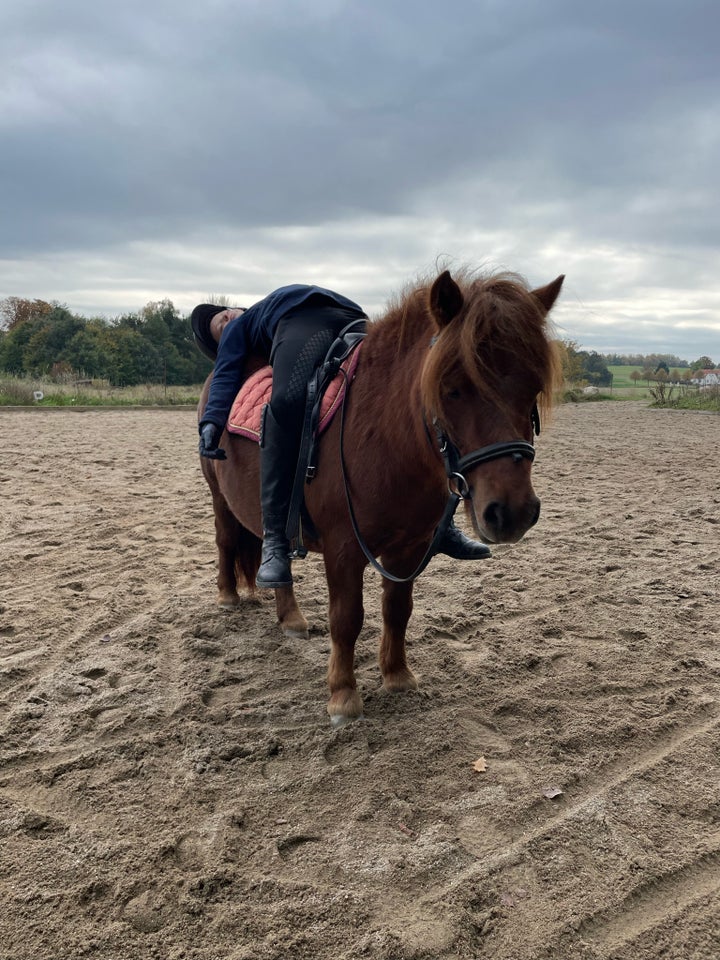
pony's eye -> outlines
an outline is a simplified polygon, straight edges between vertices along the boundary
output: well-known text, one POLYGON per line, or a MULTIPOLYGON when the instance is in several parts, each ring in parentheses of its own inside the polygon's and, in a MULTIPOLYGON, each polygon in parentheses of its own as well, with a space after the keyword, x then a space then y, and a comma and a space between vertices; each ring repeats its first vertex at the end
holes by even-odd
POLYGON ((453 388, 448 391, 447 396, 450 399, 455 400, 460 399, 461 393, 459 389, 453 388))

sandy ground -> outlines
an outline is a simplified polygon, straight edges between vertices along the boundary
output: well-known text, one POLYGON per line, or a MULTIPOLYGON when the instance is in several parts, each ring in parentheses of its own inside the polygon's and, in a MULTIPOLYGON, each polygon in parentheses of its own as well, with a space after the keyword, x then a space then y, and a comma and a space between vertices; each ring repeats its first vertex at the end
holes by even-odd
POLYGON ((312 624, 310 641, 290 641, 280 636, 270 595, 225 613, 215 607, 215 556, 210 499, 198 469, 193 411, 0 412, 0 958, 6 960, 83 958, 390 960, 576 960, 719 957, 720 953, 720 674, 718 573, 720 557, 720 416, 645 408, 636 402, 563 407, 540 441, 535 476, 544 514, 526 540, 474 565, 436 558, 417 585, 409 655, 422 683, 418 695, 383 694, 376 662, 380 594, 377 574, 366 575, 367 620, 357 650, 366 718, 332 731, 325 711, 328 644, 325 583, 318 557, 296 565, 301 603, 312 624))

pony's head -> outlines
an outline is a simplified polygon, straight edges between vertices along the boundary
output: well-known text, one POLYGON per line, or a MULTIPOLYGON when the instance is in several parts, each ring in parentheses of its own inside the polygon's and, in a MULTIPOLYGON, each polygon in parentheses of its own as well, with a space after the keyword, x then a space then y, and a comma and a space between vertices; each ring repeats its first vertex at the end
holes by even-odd
MULTIPOLYGON (((489 444, 518 440, 533 441, 532 413, 536 403, 542 415, 548 413, 559 378, 559 358, 546 318, 560 291, 564 276, 543 287, 532 291, 520 277, 505 274, 482 278, 462 277, 455 281, 446 270, 427 289, 426 306, 437 333, 422 369, 421 394, 426 419, 437 420, 463 456, 489 444)), ((477 534, 489 543, 516 542, 538 519, 540 504, 531 485, 531 460, 506 456, 469 468, 466 478, 469 486, 469 511, 477 534)))

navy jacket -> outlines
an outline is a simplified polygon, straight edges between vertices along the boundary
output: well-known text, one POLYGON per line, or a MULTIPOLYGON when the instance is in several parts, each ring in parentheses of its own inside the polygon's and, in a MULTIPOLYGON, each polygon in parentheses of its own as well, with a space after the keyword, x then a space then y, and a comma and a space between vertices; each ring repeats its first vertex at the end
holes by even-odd
POLYGON ((312 297, 314 303, 320 298, 327 300, 328 304, 356 311, 359 317, 366 316, 361 308, 354 302, 335 292, 316 286, 295 284, 279 288, 227 324, 220 339, 208 401, 199 426, 211 422, 224 429, 234 400, 243 382, 245 360, 250 353, 266 354, 269 359, 273 340, 279 321, 290 312, 302 307, 312 297))

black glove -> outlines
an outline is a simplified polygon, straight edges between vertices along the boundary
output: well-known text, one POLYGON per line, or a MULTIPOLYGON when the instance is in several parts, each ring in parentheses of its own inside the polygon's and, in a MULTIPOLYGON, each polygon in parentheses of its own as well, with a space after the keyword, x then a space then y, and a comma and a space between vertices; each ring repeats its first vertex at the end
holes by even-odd
POLYGON ((211 421, 200 426, 199 454, 204 457, 212 459, 226 460, 226 455, 225 450, 218 447, 219 440, 222 434, 223 430, 211 421))

